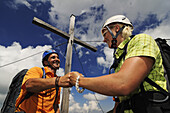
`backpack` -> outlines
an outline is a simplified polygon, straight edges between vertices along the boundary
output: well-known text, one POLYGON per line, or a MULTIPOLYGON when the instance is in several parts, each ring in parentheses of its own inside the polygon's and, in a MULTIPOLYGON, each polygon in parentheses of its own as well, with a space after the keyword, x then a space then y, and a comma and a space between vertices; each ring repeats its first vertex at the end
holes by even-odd
MULTIPOLYGON (((16 100, 18 97, 20 93, 23 79, 28 70, 29 69, 24 69, 22 70, 16 74, 17 75, 13 78, 9 88, 9 90, 5 99, 3 105, 1 109, 1 113, 14 113, 15 111, 15 106, 16 100)), ((18 106, 26 99, 27 99, 35 93, 28 92, 24 98, 24 100, 23 98, 18 106)), ((43 72, 43 77, 41 78, 45 78, 46 77, 44 68, 42 68, 43 72)))
POLYGON ((158 38, 154 40, 156 41, 158 46, 159 46, 163 61, 163 64, 165 72, 165 77, 167 81, 167 88, 169 93, 170 91, 170 46, 168 45, 166 40, 164 39, 158 38))

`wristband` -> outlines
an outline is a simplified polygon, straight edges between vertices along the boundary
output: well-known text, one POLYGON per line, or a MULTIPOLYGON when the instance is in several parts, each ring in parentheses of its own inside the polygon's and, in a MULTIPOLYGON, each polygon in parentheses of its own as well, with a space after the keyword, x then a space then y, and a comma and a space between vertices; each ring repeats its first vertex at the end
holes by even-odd
POLYGON ((80 76, 77 76, 76 82, 75 85, 76 89, 78 93, 82 93, 83 92, 85 88, 82 88, 80 91, 79 86, 79 82, 80 76))
POLYGON ((57 76, 55 80, 55 86, 58 87, 59 87, 58 84, 59 80, 61 76, 57 76))

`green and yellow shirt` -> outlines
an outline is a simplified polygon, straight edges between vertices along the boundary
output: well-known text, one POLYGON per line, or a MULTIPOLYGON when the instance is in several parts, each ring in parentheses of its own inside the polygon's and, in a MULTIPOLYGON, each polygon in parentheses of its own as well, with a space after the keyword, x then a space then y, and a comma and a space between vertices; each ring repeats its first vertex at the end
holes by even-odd
MULTIPOLYGON (((130 42, 130 37, 122 42, 118 47, 115 54, 117 59, 118 58, 119 58, 123 52, 125 45, 129 42, 128 46, 127 47, 127 53, 125 57, 125 60, 132 57, 138 56, 142 56, 151 57, 155 59, 155 62, 150 73, 148 74, 148 78, 149 78, 163 88, 166 89, 166 81, 164 77, 164 69, 162 63, 162 59, 161 54, 159 48, 156 43, 154 39, 150 36, 146 34, 137 34, 139 35, 135 35, 130 42)), ((140 88, 139 86, 136 90, 129 95, 127 96, 119 96, 120 102, 122 102, 124 100, 128 99, 133 95, 136 93, 140 92, 140 88)), ((148 83, 144 81, 143 83, 145 91, 152 91, 157 89, 155 88, 148 83)), ((115 70, 115 72, 118 72, 123 64, 124 62, 123 58, 115 70)), ((130 110, 126 110, 125 113, 134 113, 130 110)))

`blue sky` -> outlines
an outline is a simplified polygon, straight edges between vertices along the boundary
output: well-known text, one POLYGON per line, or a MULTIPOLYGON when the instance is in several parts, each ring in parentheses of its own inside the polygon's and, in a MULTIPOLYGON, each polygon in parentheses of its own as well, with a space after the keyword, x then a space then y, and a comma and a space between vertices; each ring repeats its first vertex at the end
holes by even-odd
MULTIPOLYGON (((109 49, 105 43, 101 42, 91 42, 94 41, 103 41, 100 30, 105 20, 110 17, 117 14, 123 14, 127 16, 132 22, 134 26, 134 30, 133 34, 144 33, 151 35, 153 38, 160 37, 166 38, 170 38, 170 15, 169 0, 141 0, 143 1, 135 0, 104 0, 106 1, 100 0, 50 0, 0 0, 0 16, 1 14, 0 23, 0 74, 1 72, 0 81, 0 109, 5 97, 8 90, 9 85, 12 79, 16 73, 25 68, 30 68, 34 66, 42 67, 41 60, 42 56, 42 52, 64 42, 67 42, 67 40, 51 32, 32 23, 33 17, 36 17, 50 24, 63 31, 68 33, 69 27, 69 19, 72 13, 76 16, 75 29, 75 37, 76 37, 83 41, 87 41, 88 44, 95 46, 98 50, 96 53, 83 47, 79 45, 75 44, 76 50, 73 49, 72 71, 78 71, 84 74, 85 76, 90 77, 100 76, 108 74, 109 67, 112 63, 113 59, 112 55, 114 50, 109 49), (8 65, 5 65, 15 61, 26 58, 27 59, 8 65), (33 57, 25 58, 31 55, 35 55, 33 57)), ((94 93, 95 94, 104 112, 108 111, 112 108, 114 104, 111 99, 111 97, 100 95, 87 90, 80 94, 76 92, 75 87, 71 88, 69 111, 71 113, 102 113, 98 104, 94 97, 94 93)), ((57 74, 62 76, 64 75, 65 59, 65 54, 67 45, 66 44, 59 47, 55 48, 59 53, 61 61, 61 67, 57 74)))

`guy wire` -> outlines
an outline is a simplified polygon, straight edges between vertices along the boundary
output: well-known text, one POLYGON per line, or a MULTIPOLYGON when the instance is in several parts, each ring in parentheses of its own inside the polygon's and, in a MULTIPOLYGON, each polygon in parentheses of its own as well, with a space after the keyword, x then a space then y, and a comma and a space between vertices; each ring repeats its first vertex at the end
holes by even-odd
MULTIPOLYGON (((18 62, 29 58, 36 55, 41 53, 47 50, 43 50, 44 51, 41 51, 37 53, 31 55, 21 59, 8 63, 1 66, 0 67, 0 68, 13 64, 18 62)), ((67 43, 68 42, 63 42, 65 43, 62 43, 54 47, 57 47, 67 43)), ((47 49, 48 50, 53 48, 51 48, 47 49)))
MULTIPOLYGON (((79 61, 82 69, 85 77, 86 77, 86 75, 82 64, 79 57, 78 58, 78 53, 74 44, 73 45, 74 48, 79 61)), ((99 106, 102 112, 103 113, 104 113, 104 112, 99 102, 99 101, 93 91, 93 94, 95 98, 95 99, 97 102, 97 103, 99 106)))

